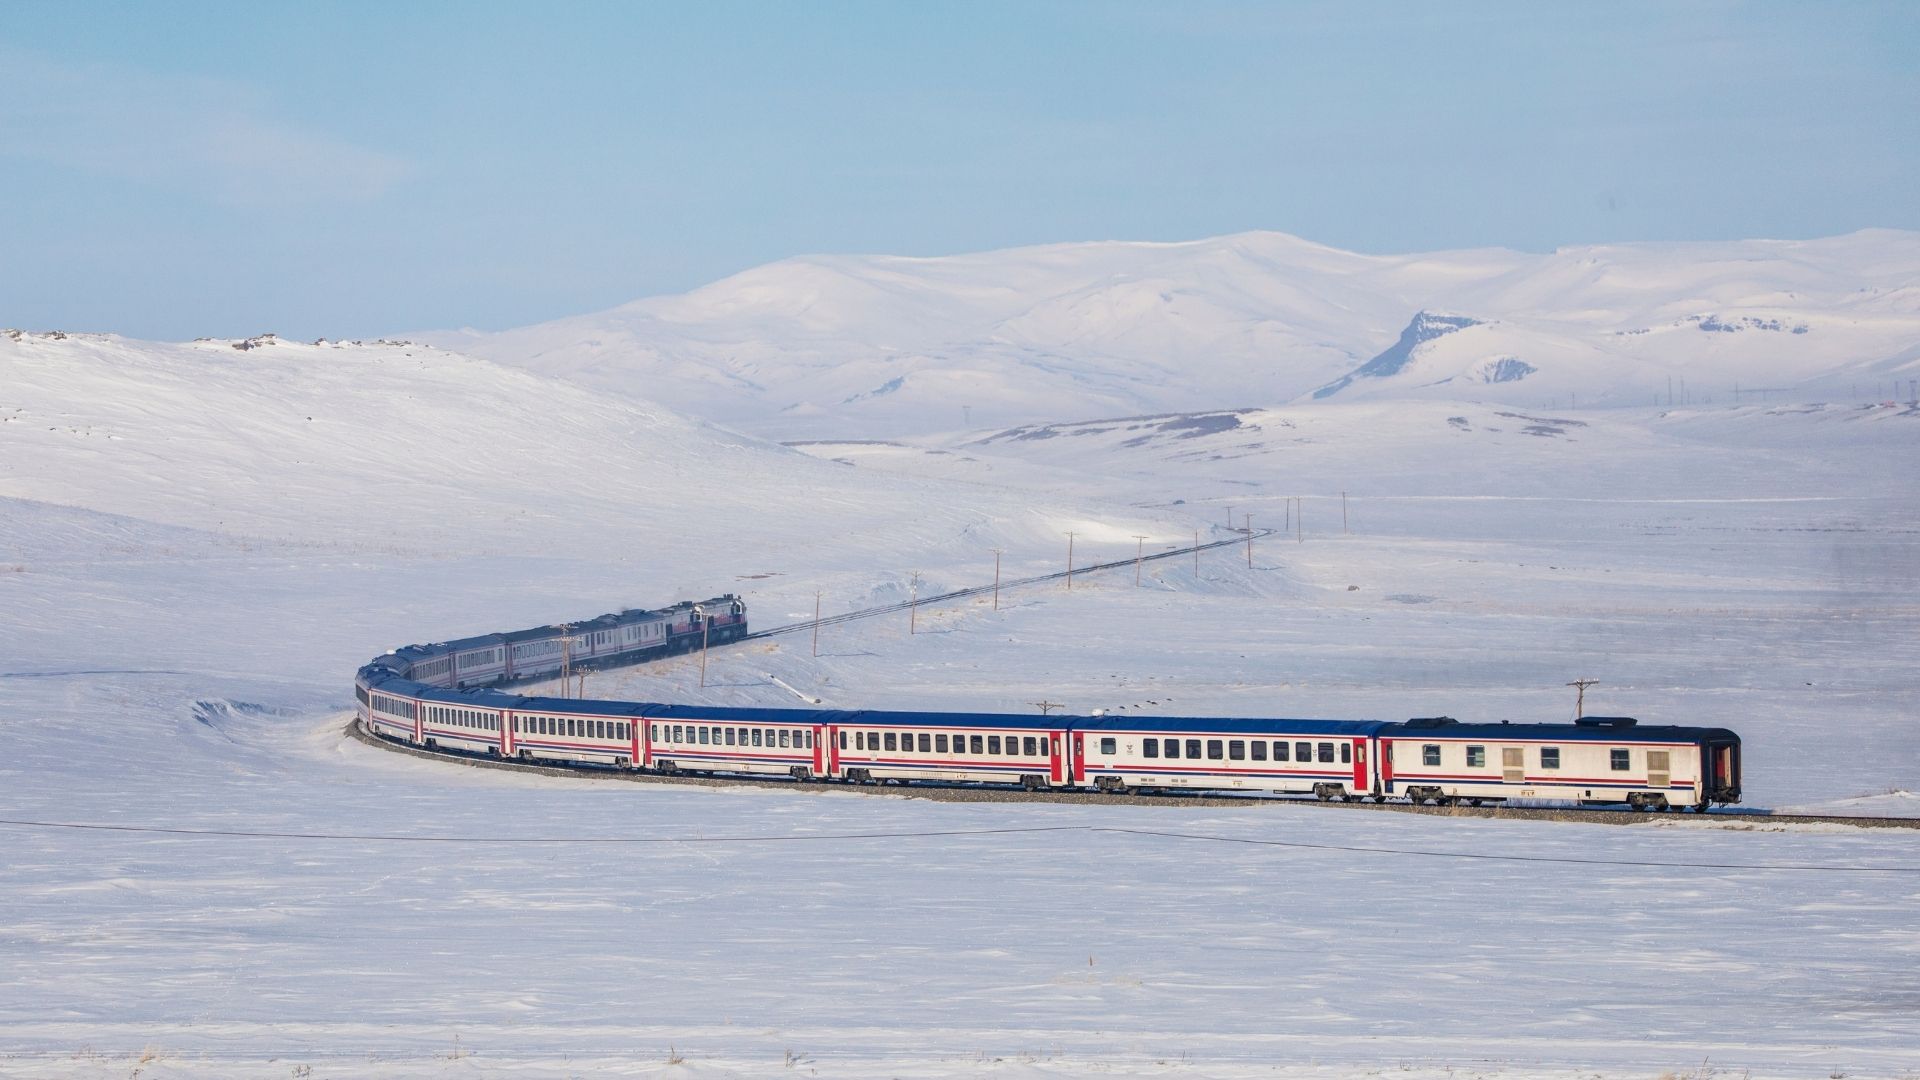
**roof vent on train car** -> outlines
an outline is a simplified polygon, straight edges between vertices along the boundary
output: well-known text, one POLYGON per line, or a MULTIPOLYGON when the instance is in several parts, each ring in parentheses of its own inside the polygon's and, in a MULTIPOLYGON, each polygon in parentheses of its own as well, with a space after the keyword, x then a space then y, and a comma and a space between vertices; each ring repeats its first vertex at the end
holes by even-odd
POLYGON ((1458 724, 1459 721, 1451 717, 1441 716, 1439 717, 1411 718, 1407 721, 1405 726, 1411 728, 1435 728, 1458 724))
POLYGON ((1625 728, 1637 726, 1637 718, 1620 716, 1584 716, 1576 719, 1576 725, 1588 727, 1608 727, 1625 728))

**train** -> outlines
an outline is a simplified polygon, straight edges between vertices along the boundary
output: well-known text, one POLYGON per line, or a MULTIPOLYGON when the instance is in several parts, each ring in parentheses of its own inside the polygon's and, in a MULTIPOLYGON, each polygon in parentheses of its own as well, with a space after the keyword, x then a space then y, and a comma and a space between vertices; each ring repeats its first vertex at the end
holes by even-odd
POLYGON ((1726 728, 1644 725, 1632 717, 1583 716, 1570 723, 1465 722, 1445 715, 1397 721, 1020 714, 699 706, 515 694, 509 684, 735 642, 748 635, 745 602, 729 595, 652 610, 630 609, 586 621, 405 647, 375 658, 355 674, 356 722, 365 733, 412 746, 531 763, 590 765, 658 773, 775 776, 858 784, 979 783, 1040 790, 1237 792, 1352 800, 1481 805, 1516 800, 1618 805, 1653 813, 1741 801, 1741 738, 1726 728))

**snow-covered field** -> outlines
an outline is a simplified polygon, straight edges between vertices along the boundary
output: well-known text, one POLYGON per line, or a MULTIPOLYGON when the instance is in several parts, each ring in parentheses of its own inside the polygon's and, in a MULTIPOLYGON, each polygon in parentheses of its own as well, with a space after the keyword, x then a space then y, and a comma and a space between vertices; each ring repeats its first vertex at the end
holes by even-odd
POLYGON ((826 629, 816 658, 803 634, 714 653, 704 689, 691 659, 589 677, 592 695, 787 706, 771 674, 839 706, 1117 709, 1194 714, 1565 719, 1574 677, 1598 677, 1588 711, 1733 727, 1744 735, 1750 806, 1902 813, 1920 787, 1920 601, 1920 416, 1898 408, 1533 411, 1440 402, 1332 404, 1021 438, 989 432, 785 448, 445 351, 398 346, 162 346, 78 337, 0 343, 0 834, 0 1076, 182 1076, 1515 1077, 1920 1077, 1920 832, 1664 822, 1633 827, 1443 819, 1290 806, 952 804, 833 790, 703 789, 506 775, 413 760, 342 739, 354 666, 393 645, 738 591, 762 627, 898 598, 990 580, 996 546, 1011 577, 1062 566, 1071 529, 1081 563, 1224 535, 1228 512, 1277 529, 1306 513, 1300 533, 1148 567, 963 604, 826 629))

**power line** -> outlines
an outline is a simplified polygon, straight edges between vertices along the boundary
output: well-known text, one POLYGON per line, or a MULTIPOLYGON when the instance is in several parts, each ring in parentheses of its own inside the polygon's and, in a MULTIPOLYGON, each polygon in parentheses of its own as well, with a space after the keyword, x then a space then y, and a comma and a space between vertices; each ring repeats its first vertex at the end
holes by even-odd
POLYGON ((1920 866, 1869 867, 1814 864, 1749 864, 1658 861, 1494 854, 1315 843, 1300 841, 1269 840, 1150 830, 1092 826, 1091 831, 1209 842, 1374 854, 1386 854, 1485 861, 1655 868, 1920 874, 1920 866))
POLYGON ((196 829, 170 827, 0 819, 0 824, 34 828, 154 834, 234 839, 300 839, 372 842, 506 844, 535 845, 584 844, 644 844, 685 845, 988 836, 993 835, 1079 832, 1121 834, 1187 841, 1342 852, 1500 862, 1675 869, 1702 869, 1800 872, 1920 874, 1920 866, 1867 867, 1818 864, 1760 864, 1587 858, 1462 852, 1261 839, 1103 826, 1038 826, 948 830, 910 830, 820 834, 740 835, 700 837, 565 837, 433 836, 196 829))
POLYGON ((1038 832, 1085 831, 1088 826, 1039 826, 957 830, 862 832, 858 833, 714 836, 691 838, 659 837, 521 837, 497 836, 366 834, 205 829, 8 819, 0 819, 0 824, 34 828, 191 836, 215 838, 340 840, 371 842, 471 843, 492 844, 695 844, 950 837, 1038 832))

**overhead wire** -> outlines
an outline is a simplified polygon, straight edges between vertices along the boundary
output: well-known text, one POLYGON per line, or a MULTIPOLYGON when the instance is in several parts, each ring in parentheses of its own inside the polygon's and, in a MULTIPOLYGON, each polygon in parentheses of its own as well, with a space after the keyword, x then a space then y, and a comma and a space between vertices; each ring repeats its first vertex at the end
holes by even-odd
POLYGON ((838 833, 748 834, 678 837, 620 837, 616 836, 534 837, 459 835, 372 834, 193 828, 13 819, 0 819, 0 825, 33 828, 234 839, 319 840, 394 843, 512 844, 517 845, 626 844, 683 845, 956 838, 997 835, 1078 832, 1141 836, 1184 841, 1321 851, 1496 862, 1664 869, 1800 872, 1920 874, 1920 866, 1866 866, 1808 863, 1742 863, 1624 859, 1474 852, 1258 838, 1096 825, 1030 826, 936 830, 896 830, 838 833))

